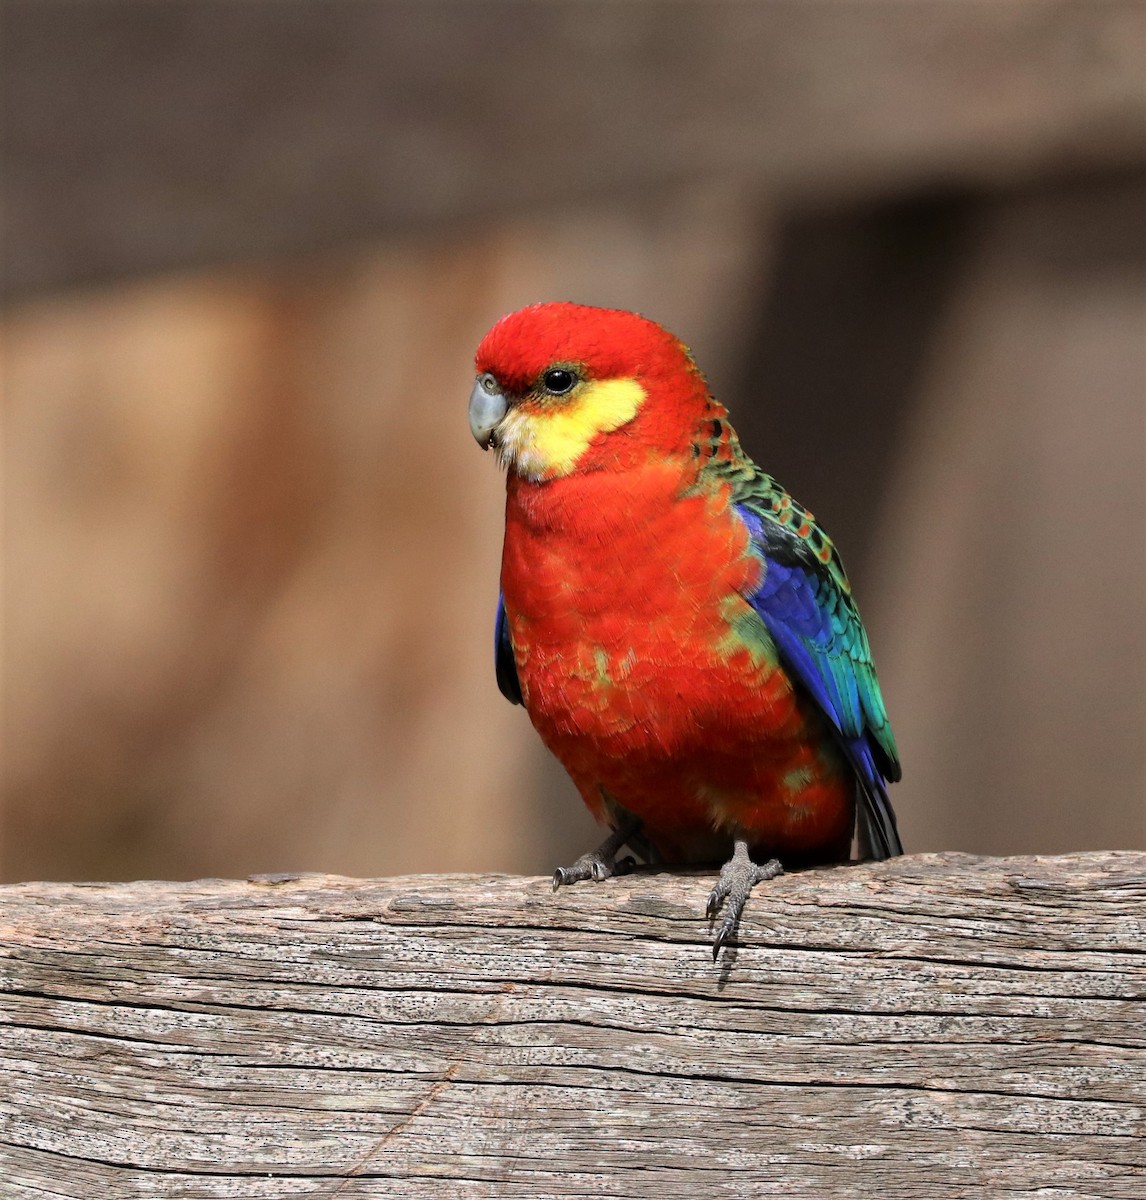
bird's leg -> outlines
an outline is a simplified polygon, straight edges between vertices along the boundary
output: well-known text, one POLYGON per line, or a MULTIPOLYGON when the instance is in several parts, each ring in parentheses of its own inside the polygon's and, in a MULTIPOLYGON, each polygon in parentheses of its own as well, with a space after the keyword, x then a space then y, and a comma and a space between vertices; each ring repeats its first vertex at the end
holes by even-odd
POLYGON ((600 881, 616 875, 627 873, 636 864, 630 855, 619 861, 615 858, 618 851, 630 837, 635 836, 641 827, 642 821, 630 813, 620 810, 623 815, 616 828, 596 850, 582 855, 569 867, 558 867, 553 876, 553 891, 557 890, 561 885, 588 879, 600 881))
POLYGON ((723 914, 715 931, 713 943, 713 956, 714 962, 722 946, 735 936, 748 897, 755 884, 782 875, 783 868, 779 860, 774 858, 760 866, 750 859, 746 840, 737 838, 734 843, 733 857, 722 867, 719 878, 709 897, 705 915, 713 921, 723 906, 723 914))

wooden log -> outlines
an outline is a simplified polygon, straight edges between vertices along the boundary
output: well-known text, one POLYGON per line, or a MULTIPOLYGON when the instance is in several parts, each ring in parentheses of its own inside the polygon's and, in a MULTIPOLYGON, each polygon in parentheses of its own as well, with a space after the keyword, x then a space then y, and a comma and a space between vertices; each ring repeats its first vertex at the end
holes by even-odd
POLYGON ((991 859, 949 854, 790 875, 757 890, 735 949, 713 965, 702 915, 710 875, 643 874, 551 894, 547 879, 434 875, 370 881, 324 876, 80 885, 37 883, 0 888, 2 1195, 17 1198, 710 1196, 863 1197, 1138 1197, 1146 1193, 1146 853, 991 859))

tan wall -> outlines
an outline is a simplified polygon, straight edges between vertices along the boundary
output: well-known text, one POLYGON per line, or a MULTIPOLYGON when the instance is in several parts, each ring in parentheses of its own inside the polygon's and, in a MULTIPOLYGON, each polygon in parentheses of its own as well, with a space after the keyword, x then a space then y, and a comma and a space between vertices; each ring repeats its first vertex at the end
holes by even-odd
MULTIPOLYGON (((5 321, 5 789, 2 814, 3 877, 188 877, 304 868, 362 874, 462 870, 544 871, 585 847, 593 832, 572 790, 545 761, 524 715, 496 694, 490 658, 503 488, 492 460, 473 447, 464 417, 473 345, 495 316, 530 300, 562 297, 641 308, 686 336, 717 386, 735 377, 751 310, 767 287, 772 225, 753 198, 719 187, 629 205, 557 213, 477 233, 373 247, 291 266, 189 275, 64 295, 12 308, 5 321)), ((906 762, 898 803, 907 848, 1030 851, 1146 845, 1146 436, 1141 265, 1078 239, 1094 212, 1051 199, 984 206, 903 429, 880 512, 860 595, 906 762)), ((827 437, 823 470, 855 473, 857 505, 870 504, 861 463, 827 437)), ((793 419, 780 402, 754 395, 759 426, 793 419)))
POLYGON ((548 815, 536 798, 545 767, 524 713, 501 701, 492 674, 492 620, 497 587, 503 485, 493 461, 474 446, 465 420, 473 347, 500 313, 539 297, 571 295, 602 303, 649 304, 715 358, 732 328, 743 244, 756 220, 734 193, 691 193, 632 213, 605 210, 524 224, 466 238, 415 241, 262 272, 215 272, 77 293, 12 309, 6 321, 5 768, 2 865, 5 878, 229 875, 292 868, 369 874, 470 869, 545 870, 559 849, 592 833, 576 799, 548 815))
POLYGON ((1139 232, 1146 187, 1117 185, 1036 193, 983 210, 974 232, 965 272, 943 325, 880 522, 882 531, 873 569, 873 629, 906 766, 899 802, 909 847, 1011 853, 1146 847, 1146 257, 1139 232))

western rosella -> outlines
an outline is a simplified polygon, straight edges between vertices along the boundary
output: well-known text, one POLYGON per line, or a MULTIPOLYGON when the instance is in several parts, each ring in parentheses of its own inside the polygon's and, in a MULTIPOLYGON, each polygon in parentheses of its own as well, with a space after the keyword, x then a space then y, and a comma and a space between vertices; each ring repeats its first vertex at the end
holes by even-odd
POLYGON ((501 318, 480 343, 469 409, 471 433, 508 468, 505 536, 495 631, 496 678, 503 695, 524 707, 546 745, 564 765, 592 814, 613 831, 600 847, 554 875, 554 884, 604 879, 632 864, 617 857, 624 845, 663 863, 724 863, 708 903, 716 954, 735 933, 752 886, 794 866, 847 860, 855 830, 862 853, 879 859, 903 853, 885 783, 900 779, 900 764, 865 633, 838 553, 813 516, 749 458, 685 345, 657 324, 632 312, 544 302, 501 318))

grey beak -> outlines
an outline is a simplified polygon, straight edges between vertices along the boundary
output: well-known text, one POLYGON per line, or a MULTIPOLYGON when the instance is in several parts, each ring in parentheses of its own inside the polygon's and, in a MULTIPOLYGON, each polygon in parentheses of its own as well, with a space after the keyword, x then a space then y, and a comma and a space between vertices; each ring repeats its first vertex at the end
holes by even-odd
POLYGON ((496 379, 489 372, 478 377, 472 390, 468 408, 469 424, 474 438, 483 449, 488 449, 492 442, 495 430, 505 416, 508 410, 508 403, 496 379))

